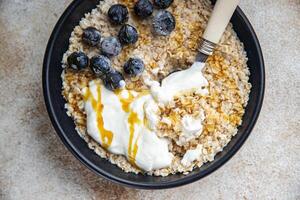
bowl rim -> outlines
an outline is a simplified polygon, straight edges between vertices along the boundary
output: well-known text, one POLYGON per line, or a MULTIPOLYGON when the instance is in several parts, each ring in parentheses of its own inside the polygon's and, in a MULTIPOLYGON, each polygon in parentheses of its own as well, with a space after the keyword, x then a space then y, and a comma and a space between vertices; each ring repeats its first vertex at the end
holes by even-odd
POLYGON ((257 51, 259 63, 259 67, 262 73, 260 81, 261 85, 261 89, 258 93, 258 100, 255 106, 253 117, 239 140, 237 140, 235 145, 220 159, 213 165, 207 169, 191 176, 180 179, 166 184, 165 182, 153 183, 139 183, 121 178, 115 176, 97 167, 91 162, 83 156, 81 152, 68 140, 55 113, 50 96, 49 73, 50 64, 51 60, 50 59, 56 39, 59 35, 60 30, 65 21, 68 17, 79 4, 83 2, 82 0, 74 0, 66 9, 61 16, 55 26, 52 32, 48 42, 44 56, 42 75, 43 91, 44 99, 48 114, 52 124, 57 134, 63 143, 67 148, 79 161, 96 174, 101 176, 113 182, 124 186, 141 189, 167 189, 185 185, 196 181, 210 174, 222 166, 231 158, 232 158, 244 143, 250 134, 258 118, 262 106, 265 88, 265 68, 262 50, 255 32, 251 24, 241 9, 237 6, 236 13, 244 22, 249 29, 251 35, 254 41, 254 45, 257 51))

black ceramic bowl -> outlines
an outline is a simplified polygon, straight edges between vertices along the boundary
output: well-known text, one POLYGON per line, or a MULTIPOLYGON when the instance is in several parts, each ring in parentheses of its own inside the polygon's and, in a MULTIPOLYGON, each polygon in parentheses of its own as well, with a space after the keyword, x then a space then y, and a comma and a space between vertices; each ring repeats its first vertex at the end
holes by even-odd
POLYGON ((258 117, 262 104, 264 92, 264 64, 261 49, 253 28, 239 7, 235 12, 231 21, 238 36, 244 44, 249 59, 248 64, 251 73, 250 80, 252 87, 248 105, 246 109, 242 125, 238 128, 238 133, 224 149, 221 153, 217 154, 214 161, 207 163, 200 168, 196 169, 191 173, 187 175, 178 174, 165 177, 156 177, 140 175, 136 175, 132 173, 124 173, 121 169, 95 154, 93 150, 89 149, 85 141, 77 134, 73 120, 68 117, 64 108, 65 101, 61 94, 62 83, 61 78, 62 69, 61 64, 62 56, 67 49, 69 44, 68 40, 73 29, 77 25, 84 14, 95 8, 99 1, 97 0, 74 0, 61 17, 57 23, 49 40, 44 59, 43 70, 43 89, 45 101, 50 118, 57 133, 65 145, 74 155, 79 160, 90 169, 96 173, 114 182, 131 187, 149 189, 156 189, 169 188, 184 185, 198 180, 214 171, 224 164, 235 154, 245 141, 249 135, 258 117))

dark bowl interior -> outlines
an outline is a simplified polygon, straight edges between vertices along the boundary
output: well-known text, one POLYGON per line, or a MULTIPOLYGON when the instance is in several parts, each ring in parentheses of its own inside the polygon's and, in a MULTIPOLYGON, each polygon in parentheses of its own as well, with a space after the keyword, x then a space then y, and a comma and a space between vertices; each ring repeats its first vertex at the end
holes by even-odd
POLYGON ((252 27, 239 7, 235 12, 231 21, 236 32, 239 38, 244 44, 249 59, 248 64, 251 73, 250 80, 252 88, 248 105, 244 116, 242 125, 239 128, 238 133, 224 149, 222 152, 216 155, 215 160, 204 165, 200 168, 187 175, 176 174, 165 177, 156 177, 140 175, 136 175, 131 173, 124 173, 121 169, 95 154, 93 150, 89 149, 84 140, 77 134, 73 120, 68 117, 64 108, 65 101, 61 94, 61 89, 62 85, 61 76, 62 71, 61 64, 62 56, 67 49, 69 44, 68 40, 73 29, 79 22, 82 17, 100 2, 97 0, 75 0, 65 11, 57 23, 49 40, 44 59, 43 72, 43 88, 45 101, 51 121, 57 133, 63 142, 74 155, 78 159, 90 169, 97 174, 117 183, 137 188, 154 189, 170 188, 190 183, 194 181, 198 180, 214 171, 231 158, 238 150, 242 145, 250 133, 258 117, 262 104, 264 92, 264 64, 261 49, 258 40, 252 27))

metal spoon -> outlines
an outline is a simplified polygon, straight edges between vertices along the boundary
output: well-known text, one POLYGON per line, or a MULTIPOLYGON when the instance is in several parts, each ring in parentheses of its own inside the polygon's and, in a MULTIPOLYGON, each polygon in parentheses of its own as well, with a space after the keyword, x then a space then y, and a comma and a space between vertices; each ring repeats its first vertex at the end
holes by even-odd
MULTIPOLYGON (((213 55, 212 54, 227 26, 239 2, 239 0, 218 0, 215 5, 212 13, 209 19, 207 26, 203 35, 202 38, 199 50, 199 52, 196 57, 196 61, 194 64, 198 62, 199 63, 205 63, 208 57, 208 56, 213 55)), ((168 75, 182 72, 183 70, 174 70, 174 71, 168 74, 168 75)), ((161 78, 160 83, 162 83, 162 79, 161 78)))
POLYGON ((202 37, 202 40, 200 45, 199 52, 196 59, 196 62, 206 62, 208 56, 212 55, 214 49, 217 45, 229 22, 239 2, 239 0, 218 0, 215 5, 212 13, 209 19, 208 24, 202 37))

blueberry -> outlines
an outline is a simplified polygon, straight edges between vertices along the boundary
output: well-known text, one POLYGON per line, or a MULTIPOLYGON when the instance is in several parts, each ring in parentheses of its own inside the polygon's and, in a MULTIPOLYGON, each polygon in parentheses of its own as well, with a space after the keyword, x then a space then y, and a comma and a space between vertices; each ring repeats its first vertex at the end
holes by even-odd
POLYGON ((153 21, 153 27, 156 34, 164 36, 170 35, 173 30, 175 29, 175 25, 176 25, 175 19, 172 14, 168 11, 164 10, 161 10, 154 16, 153 21))
POLYGON ((111 23, 116 24, 123 24, 128 21, 128 10, 126 6, 121 4, 116 4, 112 6, 111 6, 109 10, 108 11, 108 16, 111 22, 111 23))
POLYGON ((118 37, 121 43, 124 44, 133 44, 137 42, 138 38, 138 33, 135 27, 131 26, 131 25, 126 24, 122 26, 119 32, 118 37))
POLYGON ((141 74, 144 70, 144 64, 142 60, 138 58, 130 58, 125 64, 123 70, 124 68, 124 72, 129 75, 134 76, 141 74))
POLYGON ((69 67, 70 67, 75 70, 79 70, 83 69, 87 67, 89 63, 89 59, 88 59, 87 55, 82 52, 73 52, 67 59, 67 60, 69 67))
POLYGON ((148 0, 140 0, 135 4, 134 8, 135 14, 141 18, 146 18, 150 16, 153 12, 153 4, 148 0))
POLYGON ((101 39, 101 35, 99 31, 99 30, 95 29, 97 28, 91 27, 89 27, 83 30, 82 38, 83 42, 91 46, 95 46, 99 44, 101 39))
POLYGON ((117 39, 114 37, 108 37, 104 39, 103 40, 101 43, 101 49, 103 54, 109 57, 116 56, 121 52, 122 48, 121 44, 118 39, 117 39))
POLYGON ((105 75, 104 79, 103 77, 103 82, 106 88, 113 91, 117 89, 122 88, 126 85, 125 84, 124 78, 120 72, 117 71, 113 71, 105 75))
POLYGON ((162 9, 165 9, 169 7, 173 2, 173 0, 154 0, 154 4, 158 7, 162 9))
POLYGON ((103 55, 99 55, 92 57, 90 61, 90 66, 92 70, 96 75, 101 76, 102 76, 112 71, 111 64, 109 58, 103 55))

